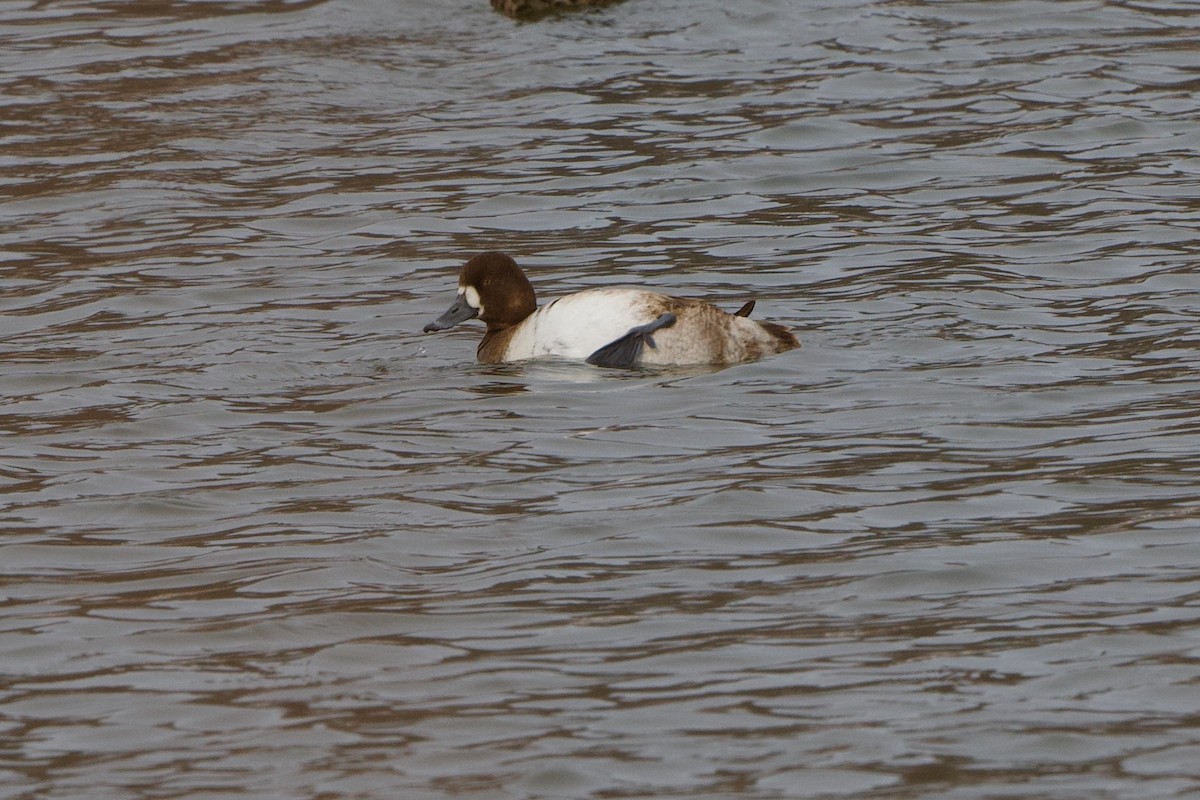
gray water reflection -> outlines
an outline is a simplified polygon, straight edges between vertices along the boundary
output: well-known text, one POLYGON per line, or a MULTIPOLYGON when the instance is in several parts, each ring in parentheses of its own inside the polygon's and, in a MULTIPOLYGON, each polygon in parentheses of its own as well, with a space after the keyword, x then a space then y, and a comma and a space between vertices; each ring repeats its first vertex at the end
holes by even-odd
POLYGON ((1191 3, 1018 0, 989 3, 631 1, 600 12, 518 25, 480 1, 10 4, 0 7, 0 454, 0 797, 249 797, 1182 797, 1195 795, 1199 458, 1196 23, 1191 3), (797 326, 804 349, 724 371, 607 372, 565 362, 485 368, 473 362, 477 331, 423 337, 463 257, 484 248, 513 251, 546 297, 598 284, 650 284, 732 305, 755 296, 759 315, 797 326))

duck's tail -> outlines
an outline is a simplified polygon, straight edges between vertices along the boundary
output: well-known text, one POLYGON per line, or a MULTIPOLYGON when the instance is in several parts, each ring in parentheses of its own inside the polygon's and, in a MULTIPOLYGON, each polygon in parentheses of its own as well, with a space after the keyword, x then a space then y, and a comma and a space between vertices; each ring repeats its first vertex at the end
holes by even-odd
POLYGON ((781 352, 800 347, 801 343, 791 329, 780 324, 766 321, 759 321, 756 323, 775 340, 776 346, 776 352, 781 352))

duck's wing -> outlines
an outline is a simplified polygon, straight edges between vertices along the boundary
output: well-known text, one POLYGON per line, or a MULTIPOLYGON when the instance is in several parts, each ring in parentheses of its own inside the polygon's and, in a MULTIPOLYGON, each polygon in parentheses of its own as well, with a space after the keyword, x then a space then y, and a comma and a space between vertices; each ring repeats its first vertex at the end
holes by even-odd
POLYGON ((664 312, 652 322, 633 327, 624 335, 612 342, 600 348, 587 357, 586 362, 600 367, 629 368, 635 365, 640 357, 645 346, 656 347, 652 334, 659 329, 672 326, 676 321, 676 315, 670 312, 664 312))
POLYGON ((741 317, 749 317, 755 306, 755 300, 751 300, 746 303, 734 313, 734 316, 741 317))

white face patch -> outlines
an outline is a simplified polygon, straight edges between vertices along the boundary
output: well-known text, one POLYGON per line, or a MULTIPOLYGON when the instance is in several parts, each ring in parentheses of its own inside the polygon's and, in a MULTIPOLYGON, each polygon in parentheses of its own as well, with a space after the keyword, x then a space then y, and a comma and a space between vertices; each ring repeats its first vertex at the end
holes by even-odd
POLYGON ((460 287, 459 293, 465 296, 467 303, 482 315, 483 307, 478 291, 472 286, 460 287))

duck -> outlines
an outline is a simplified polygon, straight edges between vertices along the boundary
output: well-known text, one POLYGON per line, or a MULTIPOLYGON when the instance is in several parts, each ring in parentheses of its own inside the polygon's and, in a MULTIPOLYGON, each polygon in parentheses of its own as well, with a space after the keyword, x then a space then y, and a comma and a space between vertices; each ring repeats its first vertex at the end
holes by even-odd
POLYGON ((584 361, 595 366, 626 369, 646 366, 729 365, 791 350, 801 345, 793 332, 783 325, 748 319, 756 303, 752 300, 731 314, 701 300, 670 296, 645 289, 625 287, 592 288, 566 295, 539 308, 534 288, 517 262, 503 252, 486 252, 470 258, 460 270, 456 299, 440 317, 424 326, 424 333, 446 330, 476 317, 488 326, 476 352, 479 363, 500 364, 544 357, 557 357, 584 361))

